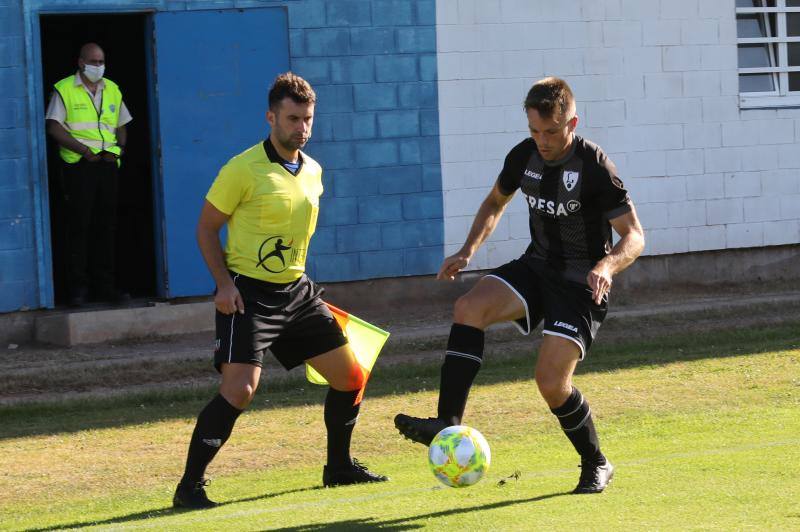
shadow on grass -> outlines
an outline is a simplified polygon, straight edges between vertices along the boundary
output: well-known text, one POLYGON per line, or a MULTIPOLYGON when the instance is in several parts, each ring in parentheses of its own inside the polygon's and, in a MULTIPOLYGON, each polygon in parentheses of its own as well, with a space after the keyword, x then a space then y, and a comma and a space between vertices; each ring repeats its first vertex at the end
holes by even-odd
POLYGON ((484 505, 452 509, 394 519, 379 520, 371 518, 347 520, 333 523, 301 525, 276 529, 269 529, 278 532, 312 532, 325 530, 336 531, 352 531, 383 530, 398 531, 425 528, 427 525, 416 523, 416 521, 431 519, 507 507, 515 505, 532 503, 571 494, 568 492, 559 492, 529 498, 509 500, 484 505))
MULTIPOLYGON (((84 399, 43 404, 32 404, 0 407, 0 440, 25 436, 68 433, 91 429, 118 427, 178 419, 193 419, 216 392, 216 388, 206 387, 97 399, 84 399)), ((602 333, 584 362, 579 365, 577 373, 582 374, 673 363, 763 353, 800 347, 800 323, 792 322, 784 325, 656 336, 645 340, 622 340, 603 342, 602 333)), ((380 360, 367 388, 367 398, 438 389, 440 361, 388 365, 381 367, 380 360)), ((484 365, 475 383, 480 385, 527 380, 533 377, 534 357, 532 347, 523 347, 520 343, 511 344, 500 355, 505 343, 488 344, 484 365)), ((296 377, 262 384, 249 410, 278 409, 293 406, 316 404, 322 406, 327 388, 310 384, 301 378, 296 377)))
MULTIPOLYGON (((51 526, 52 527, 28 529, 31 532, 43 532, 47 531, 72 529, 91 526, 115 524, 121 524, 179 514, 189 512, 194 510, 181 509, 177 509, 170 506, 167 507, 152 509, 102 520, 85 521, 51 526)), ((222 507, 226 505, 258 501, 296 493, 320 490, 324 488, 321 486, 314 486, 310 487, 300 488, 295 489, 249 497, 232 500, 219 503, 217 507, 222 507)))

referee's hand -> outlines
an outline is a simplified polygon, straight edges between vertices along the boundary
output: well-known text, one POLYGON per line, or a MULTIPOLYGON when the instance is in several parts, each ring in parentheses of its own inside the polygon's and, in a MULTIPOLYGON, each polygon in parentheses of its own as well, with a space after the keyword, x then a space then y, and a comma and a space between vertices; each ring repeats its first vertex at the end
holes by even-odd
POLYGON ((238 290, 235 285, 232 283, 223 287, 218 287, 214 300, 216 309, 221 313, 228 315, 237 312, 244 315, 245 310, 243 300, 238 290))

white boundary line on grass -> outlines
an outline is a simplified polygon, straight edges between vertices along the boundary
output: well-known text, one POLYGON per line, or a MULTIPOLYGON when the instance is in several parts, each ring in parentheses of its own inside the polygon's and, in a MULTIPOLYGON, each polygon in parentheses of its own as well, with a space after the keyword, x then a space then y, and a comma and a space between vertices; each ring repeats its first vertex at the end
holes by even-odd
MULTIPOLYGON (((238 518, 328 506, 335 504, 350 504, 395 497, 425 491, 435 491, 448 489, 443 486, 412 488, 354 497, 326 497, 322 500, 318 500, 282 506, 238 511, 229 514, 215 515, 209 515, 208 511, 200 511, 195 518, 185 520, 175 524, 186 525, 193 523, 204 523, 221 521, 238 518)), ((710 449, 693 452, 672 453, 659 456, 616 462, 617 466, 634 466, 658 462, 713 455, 728 454, 773 447, 800 445, 800 440, 786 440, 788 441, 761 443, 714 449, 710 449)), ((165 524, 162 519, 158 519, 154 522, 143 524, 117 524, 107 527, 102 527, 98 530, 126 530, 164 528, 165 524)), ((522 477, 552 477, 574 472, 574 468, 564 468, 560 469, 538 472, 524 472, 522 477)), ((327 495, 330 491, 326 490, 320 490, 327 495)), ((177 514, 170 515, 158 517, 170 517, 177 514)))

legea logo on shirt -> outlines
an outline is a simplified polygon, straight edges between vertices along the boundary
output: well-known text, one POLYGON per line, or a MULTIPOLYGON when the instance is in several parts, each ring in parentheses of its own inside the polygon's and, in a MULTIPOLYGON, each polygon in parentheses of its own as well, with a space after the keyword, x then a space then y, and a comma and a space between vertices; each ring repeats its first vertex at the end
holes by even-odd
POLYGON ((542 175, 538 173, 528 169, 525 169, 524 174, 524 175, 536 180, 540 180, 542 179, 542 175))

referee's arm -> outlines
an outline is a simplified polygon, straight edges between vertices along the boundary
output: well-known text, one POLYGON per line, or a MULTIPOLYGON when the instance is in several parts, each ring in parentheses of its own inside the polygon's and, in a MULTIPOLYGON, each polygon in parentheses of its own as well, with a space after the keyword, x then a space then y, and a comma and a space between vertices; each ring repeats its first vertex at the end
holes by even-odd
POLYGON ((228 215, 219 210, 206 200, 203 206, 197 228, 196 234, 199 247, 208 268, 213 277, 217 287, 217 292, 215 298, 215 306, 222 314, 231 314, 237 311, 244 314, 244 305, 240 295, 231 278, 226 265, 219 235, 220 229, 230 219, 228 215))

